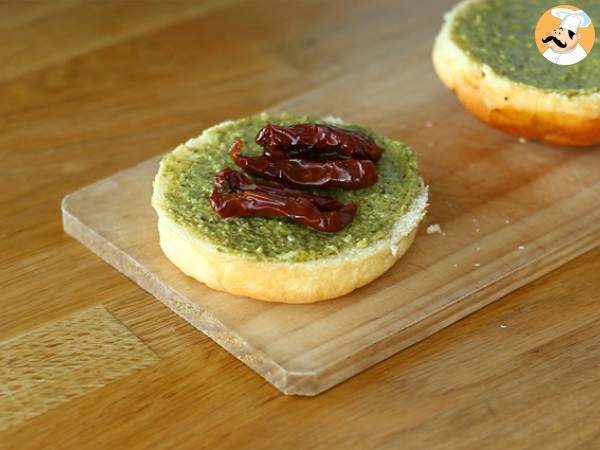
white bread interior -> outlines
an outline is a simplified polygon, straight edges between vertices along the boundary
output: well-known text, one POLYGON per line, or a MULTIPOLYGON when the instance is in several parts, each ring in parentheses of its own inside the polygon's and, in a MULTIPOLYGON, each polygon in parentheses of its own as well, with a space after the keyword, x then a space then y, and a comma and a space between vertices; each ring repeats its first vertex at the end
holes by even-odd
POLYGON ((600 142, 600 93, 585 94, 572 96, 546 91, 514 81, 499 75, 489 66, 473 59, 452 40, 451 31, 453 21, 461 10, 481 0, 464 0, 446 15, 444 24, 436 40, 433 52, 433 63, 439 77, 448 88, 455 91, 464 106, 485 123, 517 136, 546 143, 579 146, 589 146, 600 142))
MULTIPOLYGON (((312 303, 341 296, 369 283, 383 274, 405 253, 413 241, 419 224, 426 213, 428 190, 424 185, 407 210, 396 223, 387 237, 361 249, 352 249, 336 256, 305 262, 278 262, 258 261, 232 253, 219 252, 211 242, 202 239, 174 221, 164 206, 163 164, 161 164, 154 182, 152 204, 158 216, 158 227, 161 248, 167 257, 184 273, 214 289, 269 302, 296 303, 312 303)), ((186 152, 187 145, 192 146, 208 138, 213 128, 207 130, 200 136, 177 148, 175 152, 186 152)))

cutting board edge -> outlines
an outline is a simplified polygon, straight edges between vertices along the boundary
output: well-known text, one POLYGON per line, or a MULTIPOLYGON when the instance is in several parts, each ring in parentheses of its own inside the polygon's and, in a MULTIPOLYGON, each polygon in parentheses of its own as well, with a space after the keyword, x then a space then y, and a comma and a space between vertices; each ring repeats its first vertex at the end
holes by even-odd
MULTIPOLYGON (((167 307, 203 333, 261 376, 281 392, 287 395, 315 396, 401 351, 413 345, 551 271, 597 246, 600 235, 600 228, 593 231, 587 240, 576 240, 564 244, 551 253, 553 260, 538 264, 530 263, 483 287, 468 297, 472 300, 465 308, 464 299, 459 299, 446 307, 407 328, 392 333, 318 370, 297 371, 288 369, 252 346, 239 335, 232 332, 211 314, 194 304, 185 301, 184 297, 171 287, 160 290, 160 286, 151 284, 152 274, 126 253, 76 217, 71 211, 70 201, 86 194, 87 190, 110 181, 119 172, 82 188, 64 197, 61 205, 64 231, 152 295, 167 307), (112 248, 112 252, 101 251, 103 246, 112 248), (500 290, 496 290, 499 283, 504 285, 500 290), (440 314, 445 316, 445 320, 439 321, 440 314), (189 309, 193 314, 194 318, 189 317, 189 309), (580 244, 573 250, 573 244, 580 244), (187 308, 188 314, 183 313, 187 308)), ((157 156, 139 164, 156 162, 157 156)))
POLYGON ((574 241, 557 248, 555 252, 544 257, 552 259, 542 262, 540 258, 525 265, 490 284, 467 296, 458 299, 435 313, 412 325, 360 349, 350 356, 357 359, 348 363, 349 358, 337 361, 317 373, 317 380, 324 382, 319 386, 317 394, 327 390, 361 372, 410 347, 487 306, 516 290, 523 287, 560 267, 579 256, 597 247, 600 239, 600 227, 591 233, 586 240, 574 241), (357 360, 366 362, 360 366, 356 365, 357 360), (574 252, 572 244, 581 244, 577 248, 574 252), (345 369, 348 373, 342 376, 345 369), (371 354, 371 359, 365 356, 371 354), (467 298, 470 302, 465 305, 467 298), (394 339, 399 339, 394 344, 394 339))
POLYGON ((314 372, 309 371, 305 372, 289 371, 258 350, 253 348, 243 337, 232 332, 211 314, 195 305, 187 302, 177 291, 171 288, 161 291, 159 287, 151 283, 150 273, 127 254, 77 218, 70 210, 69 201, 104 180, 101 180, 65 196, 61 204, 63 227, 64 231, 99 257, 157 299, 170 310, 204 334, 259 375, 264 378, 279 391, 287 395, 315 395, 323 391, 316 389, 318 383, 314 372), (112 253, 102 251, 103 245, 112 248, 112 253), (187 308, 188 314, 183 313, 187 308))

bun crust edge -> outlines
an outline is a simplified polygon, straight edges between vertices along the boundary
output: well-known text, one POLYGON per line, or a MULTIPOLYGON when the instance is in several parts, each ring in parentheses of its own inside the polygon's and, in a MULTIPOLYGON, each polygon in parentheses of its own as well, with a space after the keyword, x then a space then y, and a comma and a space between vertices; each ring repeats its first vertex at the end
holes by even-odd
POLYGON ((588 146, 600 143, 600 93, 572 96, 549 92, 516 82, 498 75, 487 65, 473 61, 468 55, 453 42, 450 31, 454 19, 461 9, 469 6, 474 0, 466 0, 458 5, 446 15, 445 22, 435 42, 433 53, 433 62, 437 73, 443 83, 456 94, 465 107, 481 120, 491 126, 517 136, 545 143, 576 146, 588 146))

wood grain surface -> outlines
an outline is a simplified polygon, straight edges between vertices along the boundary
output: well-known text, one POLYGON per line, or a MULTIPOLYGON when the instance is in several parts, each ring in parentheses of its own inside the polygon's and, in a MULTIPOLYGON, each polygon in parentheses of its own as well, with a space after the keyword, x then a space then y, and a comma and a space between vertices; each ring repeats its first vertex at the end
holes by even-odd
MULTIPOLYGON (((532 144, 515 145, 515 139, 479 125, 428 73, 436 102, 423 104, 414 93, 395 117, 387 116, 386 86, 395 85, 394 77, 411 76, 415 62, 402 53, 408 39, 422 50, 413 53, 423 60, 451 0, 412 4, 392 0, 307 2, 254 1, 218 2, 175 1, 176 8, 167 12, 160 2, 53 1, 0 2, 0 168, 0 334, 2 376, 13 377, 14 344, 53 329, 64 343, 74 328, 56 329, 77 318, 97 315, 124 336, 137 335, 135 346, 151 364, 129 363, 127 370, 86 386, 81 373, 67 373, 51 405, 38 394, 53 390, 8 390, 6 378, 0 384, 0 411, 13 411, 0 428, 0 448, 428 448, 600 448, 600 394, 600 248, 590 252, 314 399, 285 397, 160 303, 61 231, 60 202, 65 194, 160 153, 215 122, 265 109, 302 107, 307 103, 332 110, 336 85, 355 84, 339 115, 361 118, 363 111, 378 108, 381 126, 418 149, 433 148, 421 162, 441 181, 448 176, 436 162, 455 149, 453 141, 458 133, 468 136, 472 145, 461 150, 479 159, 487 155, 484 166, 452 168, 465 178, 478 177, 478 188, 489 193, 488 177, 504 162, 493 150, 506 147, 514 158, 527 154, 521 171, 501 176, 518 178, 535 166, 538 180, 545 179, 536 201, 553 182, 548 162, 562 161, 563 166, 583 157, 597 164, 599 148, 589 149, 587 154, 532 144), (362 95, 365 87, 376 83, 375 97, 362 95), (438 133, 432 141, 428 120, 438 133)), ((21 353, 29 382, 49 383, 61 366, 52 366, 52 343, 21 353)), ((104 353, 105 337, 93 341, 87 360, 93 369, 104 353)), ((598 174, 572 173, 570 183, 596 184, 598 174)), ((432 211, 431 221, 447 215, 445 210, 432 211)), ((466 191, 460 201, 478 203, 466 191)), ((550 216, 547 221, 560 223, 561 217, 550 216)))

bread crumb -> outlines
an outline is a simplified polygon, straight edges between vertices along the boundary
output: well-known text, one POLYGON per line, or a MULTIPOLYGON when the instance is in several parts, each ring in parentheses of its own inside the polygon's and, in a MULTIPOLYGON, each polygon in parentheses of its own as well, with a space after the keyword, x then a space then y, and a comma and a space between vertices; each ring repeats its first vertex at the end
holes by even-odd
POLYGON ((503 322, 502 324, 501 322, 500 326, 499 324, 500 328, 504 329, 508 328, 508 325, 507 324, 503 322))
POLYGON ((480 263, 475 263, 474 266, 475 267, 479 268, 481 265, 480 263))
POLYGON ((526 144, 528 142, 525 138, 521 137, 519 139, 519 143, 524 144, 526 144))
POLYGON ((478 228, 480 227, 476 228, 475 232, 478 233, 480 232, 480 228, 478 228))
POLYGON ((430 149, 431 148, 434 146, 434 143, 432 142, 428 142, 427 145, 430 149))
POLYGON ((431 121, 427 121, 426 123, 426 127, 428 128, 432 128, 433 126, 433 122, 431 121))
POLYGON ((457 268, 458 266, 457 262, 456 264, 455 262, 453 265, 454 268, 457 268))
POLYGON ((429 234, 439 233, 445 235, 442 230, 440 225, 438 224, 433 224, 428 226, 426 231, 428 235, 429 234))
POLYGON ((506 219, 505 222, 506 225, 509 225, 511 223, 510 220, 511 219, 506 219))
POLYGON ((476 250, 478 252, 482 249, 479 247, 477 247, 476 250))
POLYGON ((524 250, 525 248, 525 246, 523 245, 519 245, 518 248, 520 250, 524 250))

